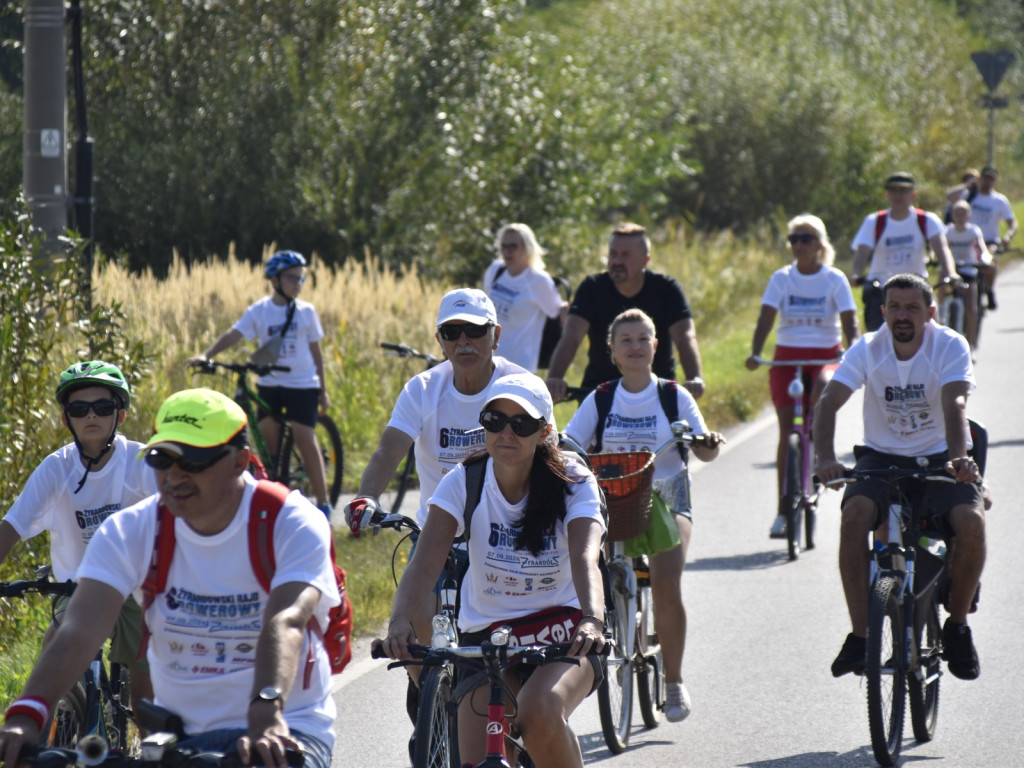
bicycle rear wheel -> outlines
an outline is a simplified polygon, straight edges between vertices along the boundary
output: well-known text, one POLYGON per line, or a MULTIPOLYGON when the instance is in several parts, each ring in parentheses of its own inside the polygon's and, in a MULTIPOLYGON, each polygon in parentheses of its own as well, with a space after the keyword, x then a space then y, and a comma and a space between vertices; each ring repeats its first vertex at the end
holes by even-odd
POLYGON ((791 433, 788 437, 788 441, 786 458, 785 487, 782 503, 782 510, 787 522, 787 539, 789 560, 794 560, 799 557, 800 551, 802 512, 802 463, 803 453, 800 438, 796 433, 791 433))
POLYGON ((610 609, 606 611, 606 627, 611 633, 615 645, 607 658, 606 674, 597 692, 602 731, 609 750, 614 754, 622 753, 628 745, 631 725, 633 682, 632 656, 634 652, 633 633, 630 627, 630 614, 635 611, 635 604, 627 593, 621 570, 621 564, 611 564, 610 609))
POLYGON ((80 738, 85 735, 86 719, 85 715, 86 707, 86 696, 84 688, 80 682, 76 682, 74 686, 60 699, 54 707, 49 720, 43 728, 40 743, 46 746, 75 750, 80 738))
POLYGON ((378 499, 381 509, 387 513, 393 514, 398 512, 404 500, 407 491, 412 485, 415 472, 415 447, 413 444, 399 465, 385 491, 378 499))
POLYGON ((895 765, 901 750, 905 711, 907 681, 902 659, 903 622, 899 600, 900 582, 894 576, 884 575, 877 580, 869 599, 869 617, 865 674, 867 681, 868 717, 873 751, 877 761, 884 766, 895 765))
POLYGON ((931 602, 925 609, 927 613, 923 627, 915 632, 915 640, 917 644, 919 664, 916 673, 908 675, 908 688, 912 725, 915 738, 919 741, 929 741, 934 737, 938 717, 941 670, 941 634, 937 603, 931 602))
MULTIPOLYGON (((317 441, 323 459, 328 497, 333 508, 340 496, 343 477, 343 448, 340 433, 336 425, 328 415, 319 415, 315 429, 317 441)), ((293 433, 289 429, 284 446, 284 465, 281 481, 290 487, 300 490, 303 494, 312 500, 316 499, 300 452, 295 443, 293 433)))
POLYGON ((456 704, 453 700, 453 681, 451 667, 442 666, 428 669, 420 680, 420 697, 412 756, 412 768, 461 768, 458 750, 456 704))
POLYGON ((637 607, 637 651, 643 662, 643 666, 637 668, 637 697, 643 721, 647 728, 655 728, 660 724, 665 693, 665 681, 663 655, 654 625, 654 610, 649 586, 638 586, 637 607))

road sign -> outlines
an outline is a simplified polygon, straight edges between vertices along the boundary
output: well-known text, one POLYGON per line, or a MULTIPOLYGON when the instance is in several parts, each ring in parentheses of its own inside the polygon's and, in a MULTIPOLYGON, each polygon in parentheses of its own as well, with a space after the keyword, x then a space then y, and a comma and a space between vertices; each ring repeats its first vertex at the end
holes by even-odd
POLYGON ((995 91, 1009 66, 1015 59, 1015 54, 1010 51, 979 51, 970 54, 990 93, 995 91))

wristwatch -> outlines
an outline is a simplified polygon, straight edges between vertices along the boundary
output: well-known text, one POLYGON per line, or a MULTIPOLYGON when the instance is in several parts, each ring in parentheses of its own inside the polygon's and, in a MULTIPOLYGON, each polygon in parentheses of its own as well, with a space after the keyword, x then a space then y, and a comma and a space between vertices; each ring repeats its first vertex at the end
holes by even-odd
POLYGON ((282 689, 275 687, 269 686, 261 689, 252 700, 250 704, 260 701, 279 702, 283 708, 284 703, 282 689))

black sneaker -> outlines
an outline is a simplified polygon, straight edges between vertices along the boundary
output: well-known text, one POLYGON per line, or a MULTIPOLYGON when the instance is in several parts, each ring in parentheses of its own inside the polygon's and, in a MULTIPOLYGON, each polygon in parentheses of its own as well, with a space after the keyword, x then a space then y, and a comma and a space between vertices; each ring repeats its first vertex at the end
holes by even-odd
POLYGON ((980 676, 980 663, 972 639, 972 634, 968 625, 957 623, 948 618, 943 627, 942 637, 943 643, 943 656, 948 663, 948 667, 951 674, 960 679, 967 680, 974 680, 980 676))
POLYGON ((849 633, 840 652, 832 664, 831 669, 832 675, 837 678, 851 672, 857 675, 863 675, 866 657, 866 639, 849 633))

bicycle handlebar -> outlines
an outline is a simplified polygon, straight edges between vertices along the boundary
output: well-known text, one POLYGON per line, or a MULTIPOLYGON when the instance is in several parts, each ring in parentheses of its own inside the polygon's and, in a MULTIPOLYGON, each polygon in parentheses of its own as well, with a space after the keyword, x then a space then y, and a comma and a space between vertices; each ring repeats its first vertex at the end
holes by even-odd
POLYGON ((239 363, 230 363, 220 362, 213 360, 208 360, 204 362, 194 363, 193 367, 199 368, 201 372, 213 374, 219 368, 241 374, 252 372, 259 376, 264 376, 274 372, 287 372, 291 371, 291 366, 280 366, 272 364, 253 363, 249 362, 239 363))
MULTIPOLYGON (((78 764, 92 766, 96 768, 179 768, 184 765, 193 768, 244 768, 235 750, 226 752, 198 751, 189 748, 173 747, 165 750, 157 757, 129 758, 117 753, 102 753, 103 745, 98 745, 96 737, 88 737, 79 742, 79 746, 76 750, 34 745, 23 748, 19 756, 19 763, 26 763, 33 768, 69 768, 78 764)), ((303 752, 289 747, 285 752, 287 763, 294 768, 301 768, 304 764, 303 752)), ((263 765, 259 753, 252 750, 253 765, 263 765)), ((154 734, 143 741, 143 749, 146 750, 146 743, 159 734, 154 734)), ((100 736, 98 741, 106 743, 100 736)))
POLYGON ((32 592, 49 595, 71 595, 76 587, 76 583, 71 580, 56 582, 49 579, 49 570, 45 575, 35 580, 20 580, 8 582, 0 582, 0 598, 15 597, 23 597, 28 593, 32 592))
POLYGON ((417 522, 413 519, 399 513, 386 513, 382 511, 378 511, 373 514, 368 527, 373 530, 374 536, 381 528, 388 528, 398 531, 406 528, 415 533, 419 533, 421 530, 417 522))
POLYGON ((444 361, 443 358, 436 357, 432 354, 421 352, 407 345, 399 343, 381 342, 380 347, 388 351, 392 356, 403 357, 412 357, 424 360, 428 365, 428 367, 433 367, 444 361))
MULTIPOLYGON (((903 479, 914 479, 935 482, 955 483, 958 481, 946 472, 944 467, 937 467, 903 468, 892 466, 887 468, 869 469, 844 468, 844 475, 832 481, 830 484, 853 483, 859 480, 874 478, 881 478, 893 481, 903 479)), ((813 482, 817 483, 821 482, 817 475, 813 475, 813 482)))
MULTIPOLYGON (((486 640, 477 646, 464 646, 435 648, 431 646, 410 644, 407 650, 416 658, 412 661, 396 662, 396 666, 420 665, 427 666, 438 665, 447 661, 459 662, 469 659, 492 659, 502 661, 515 657, 517 662, 536 664, 542 664, 559 660, 578 661, 578 657, 567 655, 572 645, 571 643, 554 643, 546 645, 527 645, 523 646, 499 645, 486 640)), ((587 655, 608 655, 613 644, 610 638, 606 637, 604 647, 599 651, 592 648, 587 655)), ((371 657, 375 659, 389 658, 383 653, 382 646, 377 645, 371 648, 371 657)))

